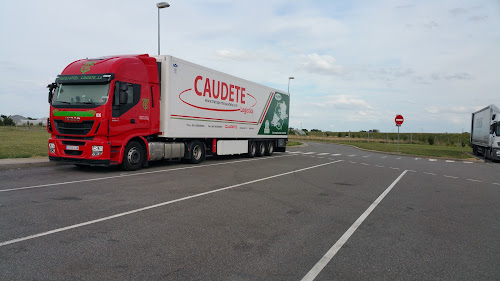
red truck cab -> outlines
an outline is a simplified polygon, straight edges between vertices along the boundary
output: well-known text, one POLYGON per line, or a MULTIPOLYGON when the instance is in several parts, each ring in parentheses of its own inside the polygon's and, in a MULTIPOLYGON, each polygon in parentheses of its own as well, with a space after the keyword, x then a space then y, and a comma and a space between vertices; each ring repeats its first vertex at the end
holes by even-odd
POLYGON ((159 134, 160 98, 159 69, 155 58, 144 55, 128 55, 79 60, 67 66, 61 74, 57 76, 55 83, 49 85, 50 90, 49 94, 50 114, 47 130, 51 135, 48 146, 50 160, 70 162, 79 165, 101 165, 105 166, 122 164, 122 168, 129 170, 138 169, 148 158, 148 147, 146 138, 159 134))

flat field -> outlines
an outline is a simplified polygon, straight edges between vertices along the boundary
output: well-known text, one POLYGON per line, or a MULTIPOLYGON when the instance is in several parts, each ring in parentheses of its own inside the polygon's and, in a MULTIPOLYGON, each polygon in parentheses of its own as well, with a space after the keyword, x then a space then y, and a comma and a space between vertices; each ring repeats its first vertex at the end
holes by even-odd
POLYGON ((35 126, 29 127, 0 126, 0 159, 13 158, 48 157, 48 152, 47 144, 50 136, 45 127, 35 126))

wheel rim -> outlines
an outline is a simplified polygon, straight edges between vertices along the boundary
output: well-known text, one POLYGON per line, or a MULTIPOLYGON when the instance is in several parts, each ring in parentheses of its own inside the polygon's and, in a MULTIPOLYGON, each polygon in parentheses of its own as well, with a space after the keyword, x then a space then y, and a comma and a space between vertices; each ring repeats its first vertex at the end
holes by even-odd
POLYGON ((201 153, 201 147, 197 145, 193 149, 193 157, 196 161, 197 160, 201 158, 202 151, 201 153))
POLYGON ((264 143, 261 143, 260 148, 260 153, 263 154, 265 153, 265 147, 264 143))
POLYGON ((251 146, 251 152, 253 155, 256 154, 256 146, 254 142, 251 146))
POLYGON ((140 153, 138 149, 139 148, 134 147, 130 149, 127 156, 128 162, 133 165, 138 164, 140 161, 140 153))
POLYGON ((272 143, 269 143, 269 145, 268 149, 269 153, 273 153, 273 151, 274 147, 272 143))

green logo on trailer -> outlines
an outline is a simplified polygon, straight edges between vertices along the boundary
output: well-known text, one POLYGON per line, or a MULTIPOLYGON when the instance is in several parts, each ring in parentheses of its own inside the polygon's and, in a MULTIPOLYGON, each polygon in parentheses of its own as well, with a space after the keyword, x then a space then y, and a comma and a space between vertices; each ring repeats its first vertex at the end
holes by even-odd
POLYGON ((149 100, 144 98, 142 100, 142 105, 145 111, 146 110, 149 108, 149 100))
POLYGON ((288 133, 289 115, 289 96, 287 95, 276 92, 273 97, 268 110, 265 116, 258 134, 261 135, 285 135, 288 133))

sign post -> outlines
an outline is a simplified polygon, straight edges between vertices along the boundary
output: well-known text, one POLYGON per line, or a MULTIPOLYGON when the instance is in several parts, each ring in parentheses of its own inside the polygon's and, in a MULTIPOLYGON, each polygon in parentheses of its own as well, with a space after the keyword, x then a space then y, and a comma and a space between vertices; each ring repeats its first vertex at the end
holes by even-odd
POLYGON ((399 127, 403 124, 404 120, 403 116, 398 114, 397 116, 396 114, 395 121, 396 125, 398 128, 398 136, 397 151, 399 154, 399 127))

